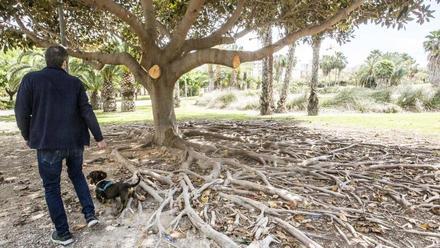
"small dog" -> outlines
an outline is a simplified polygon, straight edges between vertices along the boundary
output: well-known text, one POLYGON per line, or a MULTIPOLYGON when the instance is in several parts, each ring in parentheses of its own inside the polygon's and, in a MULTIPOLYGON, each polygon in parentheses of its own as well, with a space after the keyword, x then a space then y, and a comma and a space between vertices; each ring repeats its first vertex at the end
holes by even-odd
POLYGON ((133 196, 134 190, 132 189, 140 183, 141 179, 140 175, 137 175, 138 179, 136 183, 132 184, 124 182, 122 180, 118 182, 114 182, 110 180, 105 180, 107 177, 107 173, 100 171, 91 171, 87 177, 90 181, 90 183, 96 185, 95 194, 96 192, 96 197, 98 201, 104 204, 107 200, 111 200, 115 199, 119 197, 121 201, 121 206, 118 212, 121 213, 127 206, 128 201, 131 196, 133 196))

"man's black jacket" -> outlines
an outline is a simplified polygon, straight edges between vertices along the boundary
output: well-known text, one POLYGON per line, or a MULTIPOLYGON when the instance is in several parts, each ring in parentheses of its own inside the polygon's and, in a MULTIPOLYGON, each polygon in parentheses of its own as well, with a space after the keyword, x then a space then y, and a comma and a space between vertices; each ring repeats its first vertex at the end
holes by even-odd
POLYGON ((40 71, 28 73, 22 80, 17 96, 15 109, 16 121, 22 135, 32 149, 70 149, 81 148, 85 145, 89 145, 90 141, 90 137, 88 129, 90 129, 96 141, 102 141, 103 137, 95 115, 90 104, 84 87, 81 81, 77 78, 70 75, 61 68, 51 67, 47 67, 40 71))

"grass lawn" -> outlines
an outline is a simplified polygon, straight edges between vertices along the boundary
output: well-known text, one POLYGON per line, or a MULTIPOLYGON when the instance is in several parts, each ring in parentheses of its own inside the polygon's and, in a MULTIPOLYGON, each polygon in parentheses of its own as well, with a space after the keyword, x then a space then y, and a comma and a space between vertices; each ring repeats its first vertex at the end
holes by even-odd
MULTIPOLYGON (((182 103, 182 107, 181 107, 175 109, 177 119, 180 121, 193 120, 245 120, 255 118, 252 114, 241 111, 229 111, 209 109, 201 108, 190 104, 182 103)), ((100 123, 105 125, 108 124, 139 123, 151 123, 153 119, 152 109, 150 105, 144 105, 137 107, 135 112, 121 113, 105 113, 101 111, 96 112, 97 117, 100 123)))
POLYGON ((319 124, 326 124, 330 126, 343 126, 356 127, 370 129, 390 130, 390 129, 409 132, 415 132, 427 135, 440 135, 440 112, 435 112, 433 113, 395 113, 391 114, 383 113, 358 113, 351 114, 346 113, 326 114, 314 117, 308 116, 294 116, 295 119, 306 121, 319 124))
MULTIPOLYGON (((194 120, 241 120, 262 119, 291 120, 298 120, 323 125, 343 127, 354 127, 370 129, 390 130, 390 129, 407 132, 414 132, 426 135, 440 135, 440 113, 397 113, 393 114, 379 113, 340 113, 324 114, 314 117, 309 117, 302 113, 286 114, 260 117, 254 112, 208 109, 193 105, 193 99, 183 99, 181 107, 176 108, 176 116, 179 121, 194 120)), ((112 113, 103 113, 101 110, 96 112, 99 122, 104 125, 113 124, 138 123, 151 123, 153 120, 152 109, 149 102, 144 101, 134 112, 122 113, 118 112, 112 113)), ((13 115, 4 115, 0 117, 0 121, 7 122, 12 122, 16 120, 13 115)))

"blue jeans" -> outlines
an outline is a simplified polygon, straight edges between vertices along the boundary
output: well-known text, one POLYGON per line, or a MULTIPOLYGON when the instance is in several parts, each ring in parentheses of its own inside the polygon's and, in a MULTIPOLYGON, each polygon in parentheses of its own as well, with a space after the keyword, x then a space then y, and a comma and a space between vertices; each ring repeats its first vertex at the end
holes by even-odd
POLYGON ((61 150, 38 150, 37 152, 39 172, 42 179, 45 191, 45 197, 51 219, 54 224, 57 231, 58 235, 62 236, 69 233, 69 227, 61 195, 60 183, 60 179, 62 168, 62 162, 65 158, 66 162, 68 175, 73 184, 78 198, 82 206, 82 212, 85 218, 87 219, 95 215, 94 205, 91 197, 87 182, 82 171, 83 157, 84 148, 79 149, 61 150))

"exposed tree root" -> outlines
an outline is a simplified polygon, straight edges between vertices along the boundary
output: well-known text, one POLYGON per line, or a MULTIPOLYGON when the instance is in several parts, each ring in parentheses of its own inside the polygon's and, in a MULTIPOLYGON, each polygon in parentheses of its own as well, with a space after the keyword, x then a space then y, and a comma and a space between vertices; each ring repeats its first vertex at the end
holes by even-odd
POLYGON ((274 218, 275 222, 278 224, 292 235, 303 243, 306 247, 311 248, 322 248, 322 246, 317 243, 309 238, 302 232, 293 226, 288 223, 284 221, 279 218, 274 218))
MULTIPOLYGON (((140 187, 161 204, 146 223, 147 230, 153 228, 158 231, 160 245, 171 232, 190 222, 199 232, 222 247, 242 247, 244 243, 250 247, 268 247, 275 242, 279 246, 301 242, 305 247, 402 247, 402 242, 410 242, 395 237, 400 236, 440 238, 439 234, 432 230, 421 230, 419 226, 428 227, 432 217, 440 207, 439 160, 424 148, 420 155, 406 148, 358 143, 312 133, 306 130, 289 131, 292 127, 270 122, 253 122, 230 125, 219 123, 192 124, 182 128, 187 140, 170 134, 166 139, 169 145, 178 149, 147 147, 143 144, 115 149, 111 155, 132 173, 140 173, 144 176, 140 187), (159 151, 181 160, 168 164, 144 166, 148 163, 136 163, 124 157, 124 152, 130 152, 129 157, 140 156, 147 151, 153 151, 144 157, 148 159, 159 151), (168 209, 177 216, 167 227, 160 221, 163 212, 168 209), (411 222, 410 226, 405 216, 410 216, 411 222)), ((423 240, 417 244, 432 245, 423 240)))
MULTIPOLYGON (((112 156, 125 167, 131 172, 134 174, 138 174, 139 173, 137 169, 132 164, 132 162, 123 157, 120 153, 118 149, 114 149, 112 152, 112 156)), ((139 185, 139 186, 155 199, 157 201, 162 203, 163 199, 158 193, 155 189, 146 184, 142 179, 139 185)))
POLYGON ((234 241, 227 236, 215 230, 208 224, 204 222, 191 206, 190 197, 188 191, 188 187, 184 181, 181 181, 181 186, 183 190, 182 194, 183 194, 184 201, 185 207, 183 213, 188 216, 188 217, 192 223, 198 230, 209 238, 215 241, 222 247, 227 248, 232 248, 239 247, 234 241))

